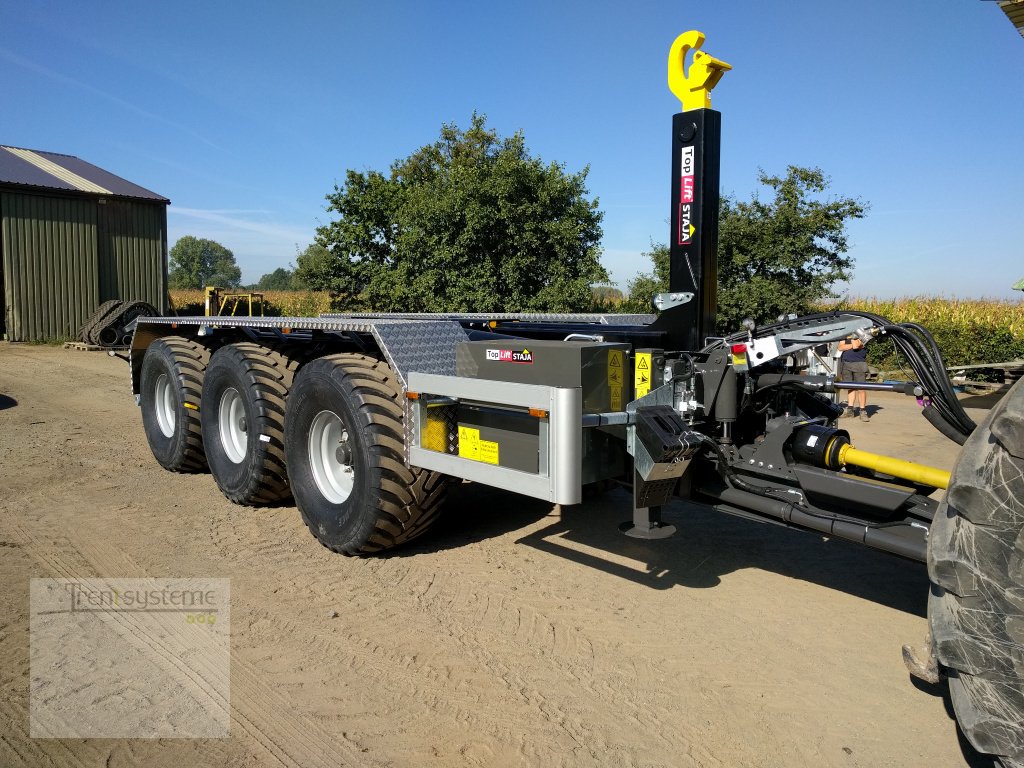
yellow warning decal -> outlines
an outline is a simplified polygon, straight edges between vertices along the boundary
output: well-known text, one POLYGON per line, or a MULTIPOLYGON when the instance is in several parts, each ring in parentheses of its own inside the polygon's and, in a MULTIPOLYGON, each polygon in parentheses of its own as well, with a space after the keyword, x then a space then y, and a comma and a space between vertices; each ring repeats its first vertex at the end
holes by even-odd
POLYGON ((622 410, 622 393, 624 381, 624 354, 623 350, 609 350, 607 362, 607 381, 609 389, 610 410, 622 410))
POLYGON ((479 448, 477 460, 486 463, 496 465, 499 463, 499 447, 497 442, 480 440, 479 443, 479 448))
POLYGON ((459 425, 458 429, 459 445, 459 457, 496 465, 499 463, 499 447, 497 442, 481 440, 479 429, 459 425))
POLYGON ((623 364, 624 354, 622 350, 609 350, 608 354, 607 369, 607 378, 609 386, 621 386, 623 379, 623 364))
POLYGON ((651 386, 651 353, 636 353, 636 359, 634 381, 635 397, 638 399, 649 393, 651 386))
POLYGON ((621 411, 623 407, 622 404, 622 387, 612 387, 610 390, 610 410, 615 411, 621 411))

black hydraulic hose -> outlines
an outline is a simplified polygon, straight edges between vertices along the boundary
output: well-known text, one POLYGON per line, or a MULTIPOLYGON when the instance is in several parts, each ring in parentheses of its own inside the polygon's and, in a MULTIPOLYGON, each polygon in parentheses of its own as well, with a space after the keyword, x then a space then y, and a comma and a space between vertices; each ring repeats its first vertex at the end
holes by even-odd
POLYGON ((920 378, 933 402, 938 415, 952 428, 966 437, 972 432, 976 425, 965 412, 950 384, 938 346, 931 334, 924 327, 914 323, 894 324, 874 314, 854 311, 845 314, 863 317, 878 325, 892 338, 898 349, 906 355, 916 375, 920 378))
MULTIPOLYGON (((938 346, 930 332, 921 325, 914 323, 894 324, 890 321, 874 313, 846 310, 838 310, 832 312, 816 313, 798 318, 802 321, 830 320, 844 315, 864 318, 883 330, 892 340, 898 351, 906 357, 927 396, 931 399, 933 410, 926 417, 934 426, 941 421, 947 428, 939 430, 948 437, 951 430, 966 438, 977 426, 963 408, 952 387, 938 346)), ((729 335, 705 347, 703 351, 708 352, 720 346, 748 338, 748 333, 744 331, 729 335)), ((758 336, 772 333, 790 326, 792 321, 788 320, 760 327, 757 332, 758 336)))
POLYGON ((930 334, 923 328, 915 324, 904 324, 892 327, 892 332, 900 336, 905 334, 908 339, 922 347, 919 351, 924 353, 924 367, 927 368, 932 389, 930 393, 937 401, 937 409, 948 423, 966 436, 972 432, 976 425, 965 412, 958 400, 947 375, 938 348, 930 334))
POLYGON ((700 434, 701 441, 715 452, 719 461, 719 468, 729 485, 745 492, 770 498, 774 498, 768 493, 768 489, 762 488, 743 479, 733 468, 723 450, 717 441, 706 435, 700 434))
POLYGON ((923 409, 922 414, 937 430, 950 439, 960 445, 964 445, 968 437, 960 431, 955 429, 950 425, 945 420, 932 405, 928 405, 923 409))
POLYGON ((932 351, 935 360, 938 364, 937 377, 952 399, 957 415, 961 420, 963 425, 972 431, 977 425, 966 413, 956 396, 948 377, 938 346, 930 332, 925 328, 915 323, 905 323, 904 326, 918 333, 925 341, 932 351))

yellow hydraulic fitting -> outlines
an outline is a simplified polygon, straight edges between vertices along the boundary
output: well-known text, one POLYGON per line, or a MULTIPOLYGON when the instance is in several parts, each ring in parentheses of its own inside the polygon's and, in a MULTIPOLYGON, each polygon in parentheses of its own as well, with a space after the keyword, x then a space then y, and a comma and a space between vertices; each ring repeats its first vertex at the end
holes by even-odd
POLYGON ((694 30, 690 30, 678 36, 671 46, 668 59, 668 84, 670 89, 682 102, 682 111, 711 107, 710 92, 717 84, 725 72, 733 68, 730 65, 699 50, 705 39, 704 33, 694 30), (693 59, 688 73, 685 68, 685 57, 690 50, 694 51, 693 59))
POLYGON ((839 448, 838 457, 839 464, 864 467, 889 475, 925 485, 943 489, 948 487, 950 476, 949 472, 936 468, 857 449, 848 443, 839 448))

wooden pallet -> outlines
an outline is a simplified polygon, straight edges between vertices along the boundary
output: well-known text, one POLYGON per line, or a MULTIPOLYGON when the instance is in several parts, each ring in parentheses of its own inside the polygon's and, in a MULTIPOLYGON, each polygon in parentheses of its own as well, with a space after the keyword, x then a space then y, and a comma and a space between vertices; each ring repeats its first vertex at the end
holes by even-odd
POLYGON ((64 343, 63 348, 78 351, 89 352, 102 351, 115 351, 120 352, 127 351, 128 347, 123 346, 115 347, 108 347, 80 342, 70 341, 64 343))

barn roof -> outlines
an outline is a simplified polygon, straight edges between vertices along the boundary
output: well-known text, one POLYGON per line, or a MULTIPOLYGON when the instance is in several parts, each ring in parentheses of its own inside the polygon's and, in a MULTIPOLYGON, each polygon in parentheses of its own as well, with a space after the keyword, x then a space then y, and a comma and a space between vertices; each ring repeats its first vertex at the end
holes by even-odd
POLYGON ((69 155, 0 145, 0 186, 6 186, 69 191, 138 199, 169 203, 168 199, 76 157, 69 155))

